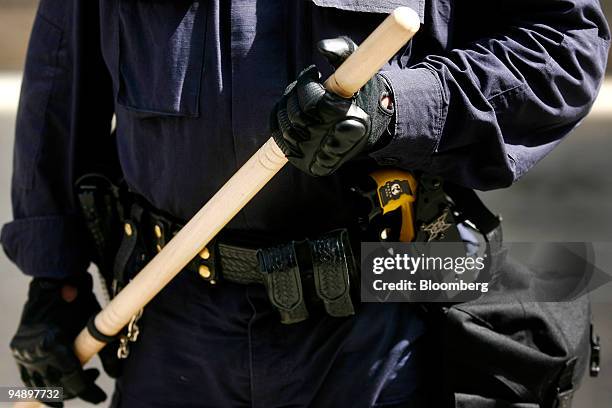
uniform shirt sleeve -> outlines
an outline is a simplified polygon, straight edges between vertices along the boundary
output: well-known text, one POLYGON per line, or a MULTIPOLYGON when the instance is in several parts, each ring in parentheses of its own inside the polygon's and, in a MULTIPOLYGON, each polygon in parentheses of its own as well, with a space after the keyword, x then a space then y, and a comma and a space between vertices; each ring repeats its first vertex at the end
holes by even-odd
POLYGON ((558 144, 588 112, 594 101, 603 78, 610 38, 606 22, 597 0, 531 0, 513 1, 506 0, 498 2, 458 2, 449 38, 453 38, 452 49, 423 57, 418 64, 404 69, 391 69, 383 73, 392 85, 397 110, 395 135, 387 146, 371 154, 379 163, 426 171, 466 186, 483 190, 505 187, 518 179, 558 144))
POLYGON ((3 226, 0 239, 7 255, 24 273, 34 276, 63 277, 84 272, 90 264, 90 250, 84 224, 80 219, 78 206, 74 193, 74 181, 85 172, 116 170, 116 152, 110 130, 112 111, 112 85, 100 53, 98 2, 93 0, 82 1, 42 0, 39 6, 29 44, 16 125, 12 187, 13 221, 3 226))

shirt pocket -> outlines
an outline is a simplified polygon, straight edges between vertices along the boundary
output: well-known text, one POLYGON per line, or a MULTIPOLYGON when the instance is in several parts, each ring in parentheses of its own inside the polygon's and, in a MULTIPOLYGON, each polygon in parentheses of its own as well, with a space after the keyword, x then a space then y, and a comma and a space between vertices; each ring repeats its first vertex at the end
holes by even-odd
POLYGON ((53 22, 41 13, 48 2, 43 2, 35 19, 29 43, 20 96, 16 125, 14 172, 14 179, 15 185, 25 189, 32 188, 34 180, 36 163, 38 163, 44 135, 48 130, 51 120, 49 112, 49 106, 57 77, 62 74, 62 69, 59 63, 65 53, 60 53, 64 33, 57 23, 53 22))
MULTIPOLYGON (((384 18, 386 14, 390 14, 394 10, 399 7, 411 7, 418 15, 422 25, 424 21, 426 0, 310 0, 314 5, 319 7, 339 10, 341 13, 336 15, 332 19, 337 27, 341 28, 343 35, 347 35, 355 41, 359 43, 377 27, 384 18), (354 16, 349 13, 356 13, 354 16)), ((413 41, 408 42, 392 60, 398 63, 401 68, 405 68, 411 60, 413 41)))
POLYGON ((147 116, 163 115, 193 117, 199 116, 199 105, 201 82, 203 68, 206 28, 206 1, 181 0, 167 1, 133 0, 120 0, 119 11, 119 76, 118 103, 129 110, 147 116))

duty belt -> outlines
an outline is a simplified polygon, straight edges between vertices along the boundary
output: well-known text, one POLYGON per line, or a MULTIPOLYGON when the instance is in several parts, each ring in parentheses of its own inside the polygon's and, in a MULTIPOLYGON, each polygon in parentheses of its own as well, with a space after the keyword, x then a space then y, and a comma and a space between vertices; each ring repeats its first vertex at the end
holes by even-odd
MULTIPOLYGON (((237 245, 221 236, 214 239, 184 268, 187 272, 198 273, 201 278, 215 286, 225 281, 245 285, 261 285, 265 287, 271 304, 279 311, 281 322, 287 324, 297 323, 308 318, 310 307, 322 308, 329 316, 344 317, 355 313, 351 293, 357 294, 358 280, 355 261, 346 229, 338 229, 314 238, 261 247, 254 241, 252 245, 237 245)), ((114 272, 114 292, 119 291, 129 280, 138 271, 180 230, 183 224, 172 221, 167 217, 146 209, 135 203, 131 210, 130 219, 125 222, 125 235, 116 258, 114 272)))

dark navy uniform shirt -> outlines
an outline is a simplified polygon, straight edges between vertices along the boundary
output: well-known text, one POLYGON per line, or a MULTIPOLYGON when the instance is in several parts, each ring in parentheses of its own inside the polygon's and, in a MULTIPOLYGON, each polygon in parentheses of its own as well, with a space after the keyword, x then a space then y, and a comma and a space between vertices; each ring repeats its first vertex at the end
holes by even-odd
MULTIPOLYGON (((116 174, 121 170, 130 188, 159 208, 185 220, 192 216, 268 138, 268 113, 285 88, 307 64, 316 63, 327 76, 331 71, 314 49, 318 40, 347 34, 359 44, 397 5, 414 7, 422 20, 422 30, 382 69, 393 88, 397 112, 395 134, 390 144, 368 156, 379 164, 429 172, 476 189, 504 188, 519 178, 561 141, 589 111, 602 80, 610 35, 597 0, 231 0, 42 0, 30 42, 17 121, 12 194, 15 220, 2 228, 2 243, 7 254, 27 275, 59 277, 84 271, 89 259, 73 191, 74 182, 83 172, 100 171, 116 174), (116 114, 116 134, 111 135, 111 117, 116 114)), ((325 178, 311 178, 288 166, 230 223, 232 228, 300 237, 330 230, 351 222, 345 210, 348 200, 341 174, 325 178)))

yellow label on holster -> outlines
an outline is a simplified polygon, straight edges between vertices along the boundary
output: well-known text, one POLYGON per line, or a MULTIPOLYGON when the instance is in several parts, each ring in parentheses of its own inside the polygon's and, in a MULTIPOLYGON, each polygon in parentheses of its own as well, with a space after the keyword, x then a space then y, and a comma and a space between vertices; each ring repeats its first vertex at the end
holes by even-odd
POLYGON ((402 223, 401 221, 400 241, 405 242, 409 242, 413 241, 415 237, 414 216, 414 203, 416 199, 418 184, 417 180, 412 173, 402 170, 385 168, 376 171, 368 175, 376 182, 377 188, 376 194, 383 215, 396 210, 400 208, 402 223))

